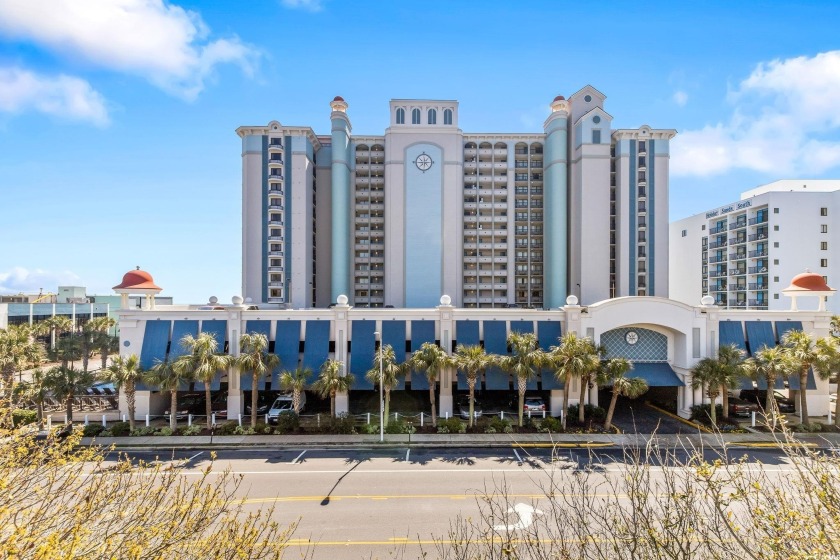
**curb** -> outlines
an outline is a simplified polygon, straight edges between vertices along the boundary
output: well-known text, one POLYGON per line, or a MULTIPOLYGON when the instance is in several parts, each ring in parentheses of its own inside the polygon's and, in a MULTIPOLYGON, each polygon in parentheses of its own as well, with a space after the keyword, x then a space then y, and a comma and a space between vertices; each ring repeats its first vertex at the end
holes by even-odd
POLYGON ((684 424, 688 425, 697 429, 705 433, 711 434, 715 432, 713 432, 704 426, 697 424, 672 413, 664 409, 662 409, 648 402, 645 402, 645 406, 654 410, 671 418, 679 421, 684 424))

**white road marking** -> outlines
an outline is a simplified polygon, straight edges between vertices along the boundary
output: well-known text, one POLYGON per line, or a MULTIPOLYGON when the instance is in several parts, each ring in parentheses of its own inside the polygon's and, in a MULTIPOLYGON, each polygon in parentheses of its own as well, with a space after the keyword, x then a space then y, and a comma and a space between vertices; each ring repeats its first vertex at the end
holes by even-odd
POLYGON ((519 464, 521 465, 523 462, 523 461, 517 450, 514 448, 513 447, 513 451, 516 457, 519 464))
POLYGON ((516 513, 518 519, 515 524, 497 525, 492 528, 497 531, 511 531, 519 529, 527 529, 533 523, 535 515, 543 515, 543 512, 534 508, 530 505, 522 503, 517 503, 514 507, 507 509, 508 513, 516 513))
POLYGON ((292 464, 297 464, 306 452, 308 450, 305 450, 299 454, 291 463, 292 464))
POLYGON ((405 462, 408 462, 409 460, 410 449, 407 449, 405 458, 405 462))

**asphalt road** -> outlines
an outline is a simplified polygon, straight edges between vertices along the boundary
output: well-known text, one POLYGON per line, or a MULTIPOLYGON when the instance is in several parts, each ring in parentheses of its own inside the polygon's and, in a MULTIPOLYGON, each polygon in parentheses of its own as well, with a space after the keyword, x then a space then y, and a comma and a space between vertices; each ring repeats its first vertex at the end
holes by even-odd
MULTIPOLYGON (((418 558, 422 548, 434 558, 434 538, 445 538, 451 522, 459 515, 479 515, 478 498, 485 495, 506 496, 511 504, 523 504, 539 508, 547 499, 543 490, 553 476, 574 476, 584 470, 602 478, 617 477, 625 458, 621 449, 569 449, 527 448, 463 449, 441 448, 381 448, 377 449, 297 449, 218 451, 214 471, 229 469, 244 476, 243 492, 247 494, 246 508, 275 507, 275 520, 284 524, 299 520, 290 557, 296 557, 300 550, 309 549, 315 558, 346 559, 371 558, 390 558, 402 552, 405 558, 418 558)), ((129 454, 133 460, 159 460, 176 465, 185 476, 199 476, 199 470, 208 465, 208 451, 135 451, 129 454)), ((729 452, 731 457, 740 457, 746 453, 750 462, 761 461, 766 469, 784 474, 789 468, 777 449, 740 449, 729 452)), ((516 512, 502 523, 513 524, 520 521, 516 512)), ((709 450, 706 457, 715 458, 716 452, 709 450)))

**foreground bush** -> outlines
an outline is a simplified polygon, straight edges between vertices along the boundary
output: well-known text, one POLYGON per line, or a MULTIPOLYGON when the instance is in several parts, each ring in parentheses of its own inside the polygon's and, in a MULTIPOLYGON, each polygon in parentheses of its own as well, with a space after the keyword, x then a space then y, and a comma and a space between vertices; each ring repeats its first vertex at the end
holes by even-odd
POLYGON ((51 560, 126 559, 137 560, 175 558, 197 560, 242 559, 281 559, 295 525, 283 527, 270 520, 273 508, 247 513, 237 495, 242 478, 226 473, 211 473, 211 462, 198 479, 183 476, 175 469, 131 464, 128 460, 106 463, 100 448, 76 447, 82 435, 79 429, 63 439, 56 438, 57 430, 45 440, 13 430, 9 409, 0 407, 0 509, 0 558, 51 560))

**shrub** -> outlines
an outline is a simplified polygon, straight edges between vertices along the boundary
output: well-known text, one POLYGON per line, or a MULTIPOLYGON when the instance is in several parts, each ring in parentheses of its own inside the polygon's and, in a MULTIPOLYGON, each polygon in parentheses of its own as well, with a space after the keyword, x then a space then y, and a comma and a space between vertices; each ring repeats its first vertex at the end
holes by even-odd
POLYGON ((256 434, 256 430, 249 425, 243 425, 241 426, 237 425, 234 430, 234 435, 252 435, 256 434))
POLYGON ((172 430, 172 428, 168 427, 163 427, 156 431, 154 435, 165 436, 171 436, 174 434, 174 430, 172 430))
POLYGON ((511 429, 512 425, 510 419, 504 419, 498 416, 493 416, 490 421, 490 427, 494 429, 494 433, 509 433, 508 429, 511 429))
POLYGON ((379 424, 364 424, 361 428, 361 433, 369 435, 378 434, 380 429, 379 424))
POLYGON ((182 429, 181 432, 182 435, 189 436, 199 435, 203 429, 198 425, 193 425, 182 429))
POLYGON ((821 432, 823 427, 821 423, 803 423, 792 426, 792 431, 811 433, 821 432))
POLYGON ((237 422, 228 422, 221 424, 217 425, 213 434, 223 436, 228 435, 234 435, 235 430, 238 426, 237 422))
POLYGON ((12 413, 12 419, 14 427, 18 427, 34 423, 37 421, 37 412, 33 410, 23 409, 15 409, 12 413))
MULTIPOLYGON (((585 420, 596 421, 604 421, 606 417, 606 410, 602 407, 586 404, 584 408, 584 416, 585 420)), ((577 419, 579 411, 579 405, 575 404, 568 407, 568 419, 575 421, 577 419)))
POLYGON ((385 429, 385 433, 392 434, 408 434, 415 433, 416 429, 413 425, 408 423, 403 420, 396 420, 389 422, 385 429))
MULTIPOLYGON (((695 405, 690 408, 690 415, 689 420, 701 422, 707 424, 711 424, 711 419, 710 415, 711 411, 711 406, 708 404, 695 405)), ((723 408, 722 404, 716 404, 716 417, 719 421, 723 416, 723 408)))
POLYGON ((104 431, 105 431, 105 427, 100 424, 89 424, 84 426, 82 433, 83 433, 83 437, 95 437, 99 435, 104 431))
POLYGON ((326 423, 322 423, 322 428, 326 433, 335 434, 352 434, 356 433, 355 426, 355 419, 351 416, 345 413, 343 413, 334 418, 330 417, 326 423))
POLYGON ((466 433, 467 424, 455 417, 438 421, 438 433, 466 433))
POLYGON ((130 435, 130 424, 127 422, 117 422, 109 425, 108 431, 115 437, 122 437, 130 435))
POLYGON ((152 426, 144 426, 134 430, 134 431, 129 434, 132 436, 144 436, 155 435, 157 429, 152 426))
POLYGON ((549 416, 539 422, 538 430, 541 432, 558 432, 562 430, 562 425, 561 421, 557 418, 549 416))
POLYGON ((291 433, 298 431, 300 427, 300 419, 298 415, 292 412, 287 413, 280 413, 277 419, 277 426, 274 433, 281 434, 291 433))

